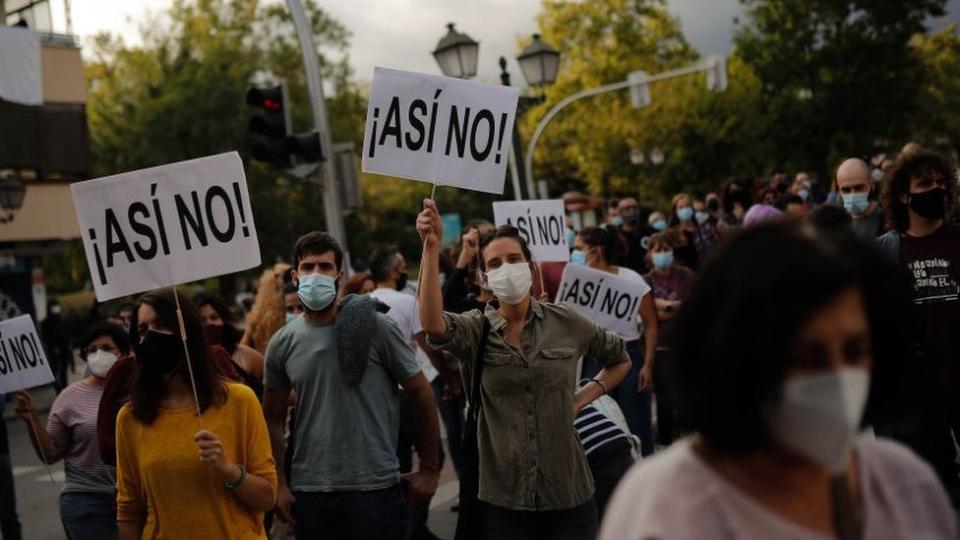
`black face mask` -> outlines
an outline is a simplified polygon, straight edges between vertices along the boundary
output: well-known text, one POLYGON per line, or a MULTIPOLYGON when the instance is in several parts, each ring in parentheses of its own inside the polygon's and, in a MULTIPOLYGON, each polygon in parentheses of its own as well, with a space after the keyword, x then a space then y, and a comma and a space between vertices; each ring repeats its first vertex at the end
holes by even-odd
POLYGON ((717 199, 711 199, 707 204, 709 211, 714 213, 719 211, 720 209, 720 201, 717 199))
POLYGON ((622 211, 621 214, 625 222, 634 223, 638 222, 640 217, 640 211, 636 208, 627 208, 622 211))
POLYGON ((920 193, 910 193, 908 207, 919 215, 929 220, 938 220, 943 218, 945 214, 945 198, 946 192, 945 188, 937 187, 928 191, 920 193))
POLYGON ((403 291, 406 287, 408 281, 408 277, 406 273, 401 272, 398 277, 396 281, 396 291, 403 291))
POLYGON ((169 334, 152 330, 148 330, 136 348, 136 356, 141 366, 141 371, 151 379, 166 378, 178 368, 183 360, 183 345, 180 337, 175 334, 169 334))

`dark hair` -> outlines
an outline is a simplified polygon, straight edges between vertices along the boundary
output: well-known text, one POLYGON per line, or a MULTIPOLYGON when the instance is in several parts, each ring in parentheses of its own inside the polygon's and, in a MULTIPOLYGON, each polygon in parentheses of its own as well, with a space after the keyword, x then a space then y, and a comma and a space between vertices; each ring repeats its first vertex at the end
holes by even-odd
POLYGON ((233 314, 229 309, 226 303, 220 296, 207 293, 200 293, 194 297, 194 304, 198 310, 208 304, 220 317, 224 322, 223 338, 221 344, 226 351, 233 356, 242 337, 242 333, 233 325, 234 318, 233 314))
POLYGON ((725 213, 729 214, 733 212, 735 202, 741 202, 745 212, 752 204, 754 200, 746 183, 736 179, 730 179, 723 184, 720 196, 722 207, 725 213), (738 199, 732 197, 730 191, 734 186, 739 187, 741 194, 738 199))
POLYGON ((823 233, 832 234, 847 232, 851 231, 852 223, 852 218, 849 212, 842 206, 824 204, 814 209, 807 217, 808 222, 818 230, 823 233))
POLYGON ((718 451, 736 454, 762 449, 771 442, 765 418, 767 407, 776 402, 790 361, 789 351, 797 331, 816 312, 841 292, 857 286, 863 295, 874 354, 871 389, 865 423, 888 416, 898 405, 900 367, 911 354, 910 324, 902 319, 910 309, 909 284, 901 269, 874 246, 859 240, 852 234, 824 236, 800 222, 778 222, 744 229, 725 243, 700 272, 675 322, 672 365, 680 394, 680 415, 718 451))
POLYGON ((360 273, 351 276, 343 287, 342 293, 343 295, 354 294, 359 294, 362 289, 363 283, 369 280, 376 282, 370 273, 360 273))
POLYGON ((503 225, 485 234, 481 235, 478 246, 480 255, 481 270, 486 270, 486 262, 483 256, 483 252, 488 245, 494 240, 502 238, 507 238, 515 240, 520 245, 523 255, 529 263, 533 264, 533 258, 525 240, 520 235, 519 230, 515 227, 508 225, 503 225))
POLYGON ((336 266, 338 271, 342 270, 343 252, 338 242, 333 237, 326 233, 321 231, 313 231, 303 235, 297 239, 294 246, 292 259, 293 269, 298 269, 300 260, 308 255, 321 255, 330 251, 334 252, 336 266))
MULTIPOLYGON (((200 321, 199 312, 192 302, 183 294, 178 292, 179 301, 187 340, 186 345, 190 355, 190 362, 201 411, 205 411, 212 405, 225 402, 227 397, 226 386, 213 362, 213 357, 200 321)), ((164 381, 155 379, 146 375, 142 368, 142 359, 138 358, 137 367, 130 384, 130 400, 134 417, 143 424, 151 425, 159 413, 160 402, 166 390, 164 381)), ((158 323, 172 330, 179 335, 179 325, 176 312, 176 303, 171 289, 159 289, 147 293, 140 297, 139 304, 151 306, 156 313, 158 323)), ((131 342, 136 346, 140 341, 140 335, 137 308, 134 312, 130 330, 131 342)), ((188 363, 185 360, 175 372, 189 382, 188 363)))
POLYGON ((578 234, 584 243, 592 247, 598 247, 603 249, 603 255, 608 264, 617 265, 626 254, 626 246, 618 231, 610 227, 600 226, 589 226, 583 228, 578 234))
POLYGON ((805 201, 798 194, 792 193, 788 193, 780 196, 774 203, 774 207, 781 211, 786 212, 787 208, 790 204, 795 204, 804 205, 805 201))
POLYGON ((291 283, 285 283, 282 294, 285 296, 288 294, 295 293, 297 293, 299 288, 291 283))
POLYGON ((396 245, 388 245, 386 246, 379 246, 374 249, 368 260, 368 268, 373 280, 377 283, 383 282, 390 278, 390 275, 393 270, 396 263, 399 251, 396 245))
POLYGON ((130 342, 129 337, 123 327, 119 325, 105 321, 101 321, 93 324, 84 336, 80 343, 81 357, 86 359, 86 349, 94 340, 105 336, 111 339, 122 355, 128 355, 130 352, 130 342))
POLYGON ((943 177, 946 191, 946 209, 948 213, 954 204, 954 191, 957 180, 953 167, 949 159, 941 154, 933 151, 922 150, 916 153, 902 154, 898 157, 893 169, 889 172, 885 180, 881 196, 886 218, 887 227, 904 233, 909 227, 909 213, 907 204, 900 199, 904 196, 910 196, 910 179, 938 175, 943 177))

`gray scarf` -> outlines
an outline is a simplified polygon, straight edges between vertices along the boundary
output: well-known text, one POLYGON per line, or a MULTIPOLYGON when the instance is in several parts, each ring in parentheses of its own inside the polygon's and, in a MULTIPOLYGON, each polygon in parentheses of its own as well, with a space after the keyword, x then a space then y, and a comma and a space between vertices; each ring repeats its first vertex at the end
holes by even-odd
POLYGON ((337 343, 337 353, 341 371, 348 385, 353 386, 357 385, 362 379, 369 361, 370 347, 373 339, 377 332, 377 312, 386 313, 390 308, 369 295, 351 294, 341 298, 335 324, 335 328, 337 343))

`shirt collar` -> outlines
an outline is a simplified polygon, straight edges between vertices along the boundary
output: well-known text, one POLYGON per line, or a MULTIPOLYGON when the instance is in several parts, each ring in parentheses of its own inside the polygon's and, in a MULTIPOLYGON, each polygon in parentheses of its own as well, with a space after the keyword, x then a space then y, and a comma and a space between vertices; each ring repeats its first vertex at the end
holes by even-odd
MULTIPOLYGON (((507 324, 506 320, 492 302, 487 304, 484 313, 491 325, 491 328, 495 330, 502 330, 507 324)), ((544 317, 543 305, 531 296, 529 309, 526 322, 530 322, 531 318, 536 318, 542 320, 544 317)))

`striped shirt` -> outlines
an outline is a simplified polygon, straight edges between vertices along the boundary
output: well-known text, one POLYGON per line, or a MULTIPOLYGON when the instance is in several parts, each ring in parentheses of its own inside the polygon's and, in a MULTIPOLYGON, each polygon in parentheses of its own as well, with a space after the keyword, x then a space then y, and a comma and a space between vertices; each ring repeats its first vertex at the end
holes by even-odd
POLYGON ((630 445, 628 435, 609 418, 595 406, 591 404, 583 408, 575 417, 574 424, 589 463, 593 466, 598 465, 597 459, 608 450, 622 446, 628 449, 630 445))
POLYGON ((81 381, 71 385, 58 395, 52 406, 47 422, 47 430, 52 446, 45 449, 47 460, 52 461, 65 460, 65 481, 63 492, 88 492, 114 494, 115 469, 102 462, 97 444, 97 413, 103 387, 91 385, 81 381))

